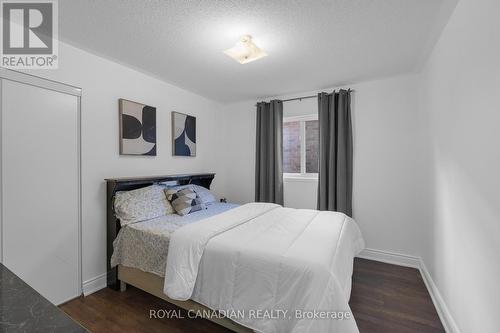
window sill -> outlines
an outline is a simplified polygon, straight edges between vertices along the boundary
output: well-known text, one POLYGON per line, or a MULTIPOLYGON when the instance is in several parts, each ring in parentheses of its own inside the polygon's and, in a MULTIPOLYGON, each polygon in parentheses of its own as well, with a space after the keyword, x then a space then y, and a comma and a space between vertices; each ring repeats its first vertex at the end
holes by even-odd
POLYGON ((284 174, 283 177, 284 182, 317 182, 318 180, 318 176, 316 175, 311 175, 293 174, 284 174))

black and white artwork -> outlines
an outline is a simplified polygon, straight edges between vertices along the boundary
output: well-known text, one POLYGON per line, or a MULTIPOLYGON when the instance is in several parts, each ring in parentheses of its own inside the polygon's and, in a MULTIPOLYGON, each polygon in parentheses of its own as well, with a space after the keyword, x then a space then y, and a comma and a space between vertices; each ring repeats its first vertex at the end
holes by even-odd
POLYGON ((119 102, 120 126, 120 155, 139 155, 156 156, 156 108, 154 107, 122 99, 120 99, 119 102))
POLYGON ((196 156, 196 119, 195 117, 177 112, 172 112, 172 126, 173 156, 196 156))

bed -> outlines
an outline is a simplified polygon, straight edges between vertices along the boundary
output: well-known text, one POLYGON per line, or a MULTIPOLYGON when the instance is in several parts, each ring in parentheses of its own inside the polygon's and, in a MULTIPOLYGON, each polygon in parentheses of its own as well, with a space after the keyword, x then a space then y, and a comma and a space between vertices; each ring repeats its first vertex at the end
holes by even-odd
POLYGON ((214 203, 205 210, 184 216, 166 216, 127 226, 122 229, 112 210, 113 195, 118 191, 134 189, 165 181, 174 181, 179 184, 196 184, 209 188, 215 174, 196 174, 107 180, 108 188, 108 286, 118 289, 120 285, 130 284, 185 309, 193 311, 217 310, 227 317, 216 316, 207 318, 237 332, 359 332, 348 305, 350 295, 353 257, 365 246, 355 221, 340 213, 284 208, 276 204, 253 203, 240 206, 226 203, 214 203))
POLYGON ((161 277, 165 277, 168 250, 171 234, 181 227, 221 213, 238 206, 239 205, 228 203, 216 203, 208 204, 207 209, 191 213, 185 216, 180 216, 176 214, 169 214, 164 216, 133 224, 121 229, 114 241, 113 248, 113 254, 111 258, 111 266, 115 267, 119 265, 136 268, 146 272, 155 274, 161 277))

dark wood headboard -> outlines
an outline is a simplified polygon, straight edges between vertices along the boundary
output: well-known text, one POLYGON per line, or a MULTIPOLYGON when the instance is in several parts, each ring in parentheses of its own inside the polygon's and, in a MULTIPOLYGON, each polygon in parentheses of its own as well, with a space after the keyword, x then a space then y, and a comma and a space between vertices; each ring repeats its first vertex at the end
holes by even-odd
POLYGON ((158 176, 136 177, 105 179, 107 186, 107 199, 106 197, 107 214, 107 286, 119 290, 119 286, 116 267, 112 269, 110 264, 113 251, 113 243, 121 227, 120 222, 116 217, 114 211, 114 197, 116 192, 121 191, 127 191, 149 186, 155 184, 166 182, 174 182, 180 185, 193 184, 199 185, 209 189, 215 176, 215 173, 205 173, 201 174, 188 174, 170 175, 158 176))

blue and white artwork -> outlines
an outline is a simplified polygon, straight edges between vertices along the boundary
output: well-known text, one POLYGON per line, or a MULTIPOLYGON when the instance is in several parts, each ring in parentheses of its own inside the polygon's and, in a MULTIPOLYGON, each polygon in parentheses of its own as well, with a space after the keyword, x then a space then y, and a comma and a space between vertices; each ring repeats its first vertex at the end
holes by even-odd
POLYGON ((137 155, 156 156, 156 108, 151 106, 122 99, 120 99, 119 102, 120 126, 120 154, 125 155, 137 155))
POLYGON ((196 156, 196 119, 195 117, 177 112, 172 112, 172 124, 173 156, 196 156))

